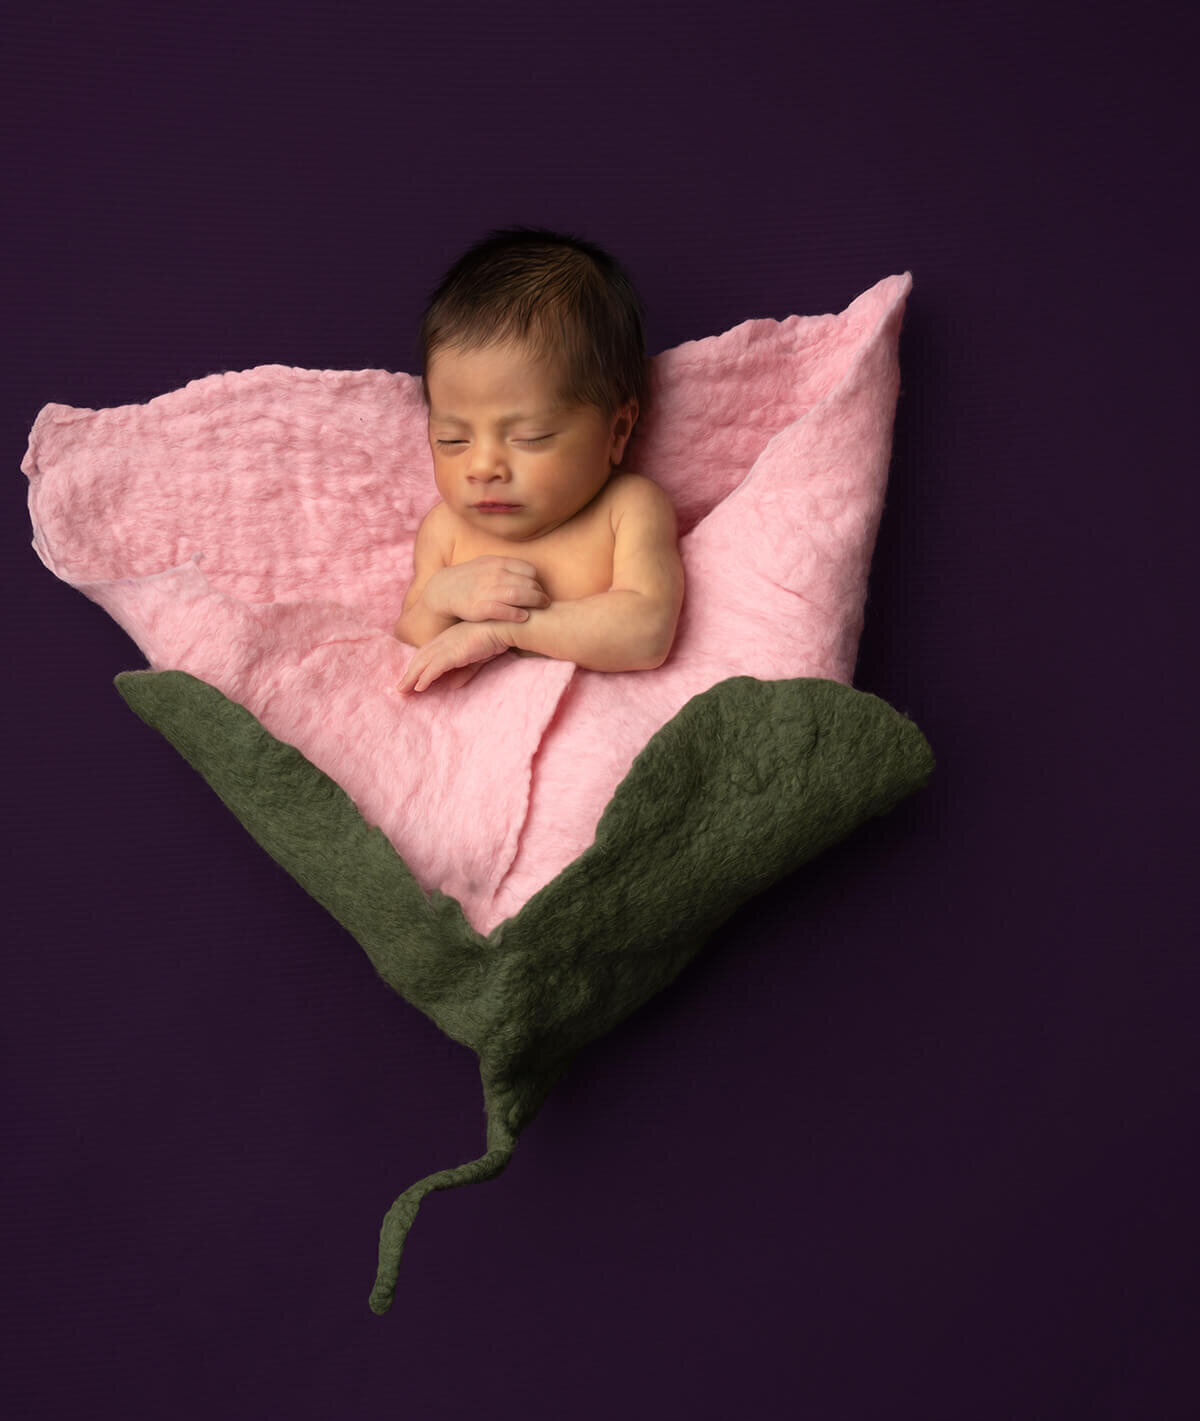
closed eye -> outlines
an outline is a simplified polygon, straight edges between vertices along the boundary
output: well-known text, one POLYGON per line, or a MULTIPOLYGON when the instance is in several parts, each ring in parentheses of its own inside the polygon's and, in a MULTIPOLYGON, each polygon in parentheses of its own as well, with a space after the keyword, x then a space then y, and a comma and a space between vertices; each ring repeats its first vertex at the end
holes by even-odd
POLYGON ((450 447, 465 444, 467 441, 459 439, 455 440, 447 439, 436 439, 435 442, 439 447, 450 447))
POLYGON ((554 434, 545 434, 545 435, 529 438, 516 439, 514 442, 526 445, 538 445, 546 442, 552 438, 554 434))

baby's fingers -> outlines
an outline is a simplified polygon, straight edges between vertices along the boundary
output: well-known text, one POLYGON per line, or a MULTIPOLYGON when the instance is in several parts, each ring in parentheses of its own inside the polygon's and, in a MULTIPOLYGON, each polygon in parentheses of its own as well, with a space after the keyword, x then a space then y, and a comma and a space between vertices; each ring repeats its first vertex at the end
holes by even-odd
POLYGON ((535 601, 530 600, 523 605, 516 605, 514 601, 494 601, 486 605, 481 620, 513 621, 522 622, 528 619, 530 607, 537 608, 549 606, 549 598, 540 598, 535 601))
POLYGON ((527 620, 529 612, 520 607, 511 605, 505 602, 495 601, 484 604, 479 620, 519 622, 527 620))
POLYGON ((522 586, 512 585, 499 589, 494 597, 479 603, 474 620, 525 621, 528 615, 526 608, 541 608, 549 605, 551 599, 536 583, 522 586))
POLYGON ((505 587, 498 592, 498 598, 514 606, 539 607, 549 605, 551 598, 535 579, 528 579, 505 587))
POLYGON ((396 688, 403 694, 422 691, 454 664, 453 660, 446 656, 444 649, 436 647, 435 643, 429 643, 426 648, 419 649, 412 658, 396 688))
POLYGON ((419 662, 415 656, 410 662, 401 680, 397 684, 397 689, 401 694, 406 694, 412 691, 423 668, 423 662, 419 662))
POLYGON ((480 661, 472 663, 449 672, 442 678, 442 686, 448 689, 456 689, 470 681, 487 662, 480 661))

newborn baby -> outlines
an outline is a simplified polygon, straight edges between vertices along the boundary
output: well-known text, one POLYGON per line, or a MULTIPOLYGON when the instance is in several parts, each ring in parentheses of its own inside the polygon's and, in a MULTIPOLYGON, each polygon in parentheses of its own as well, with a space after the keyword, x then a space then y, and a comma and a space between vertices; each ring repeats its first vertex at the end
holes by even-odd
POLYGON ((394 635, 418 648, 398 686, 402 692, 422 692, 439 679, 448 687, 464 685, 485 662, 508 651, 545 655, 599 671, 657 668, 670 652, 682 603, 683 576, 673 507, 665 493, 648 478, 617 471, 645 398, 645 359, 640 304, 631 284, 612 257, 590 243, 532 228, 492 233, 462 256, 438 286, 422 324, 423 376, 436 485, 441 497, 419 527, 414 550, 414 573, 394 635))

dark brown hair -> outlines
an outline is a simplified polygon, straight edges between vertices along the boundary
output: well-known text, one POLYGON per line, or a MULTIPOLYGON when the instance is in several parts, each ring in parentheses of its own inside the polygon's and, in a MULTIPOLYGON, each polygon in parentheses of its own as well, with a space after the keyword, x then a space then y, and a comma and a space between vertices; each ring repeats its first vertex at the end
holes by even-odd
POLYGON ((633 284, 612 256, 588 241, 539 228, 513 227, 491 231, 453 264, 433 292, 420 327, 423 390, 428 405, 427 373, 431 359, 441 347, 468 350, 515 338, 529 345, 537 356, 561 358, 563 368, 562 398, 613 413, 632 398, 644 409, 647 383, 642 306, 633 284))

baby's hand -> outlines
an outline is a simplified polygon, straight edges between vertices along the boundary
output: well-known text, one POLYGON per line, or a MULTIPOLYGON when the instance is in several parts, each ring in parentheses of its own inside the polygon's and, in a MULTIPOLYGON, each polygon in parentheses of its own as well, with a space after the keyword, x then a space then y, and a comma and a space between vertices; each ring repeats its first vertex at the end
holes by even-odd
POLYGON ((537 581, 536 568, 528 562, 514 558, 484 555, 461 564, 444 567, 430 577, 422 592, 422 600, 426 608, 440 615, 473 622, 494 620, 523 621, 529 618, 527 608, 542 608, 548 606, 551 600, 537 581))
POLYGON ((443 631, 415 652, 397 688, 402 693, 423 691, 440 677, 450 673, 445 684, 450 687, 462 686, 479 670, 483 663, 510 649, 505 632, 493 624, 472 623, 464 620, 443 631))

